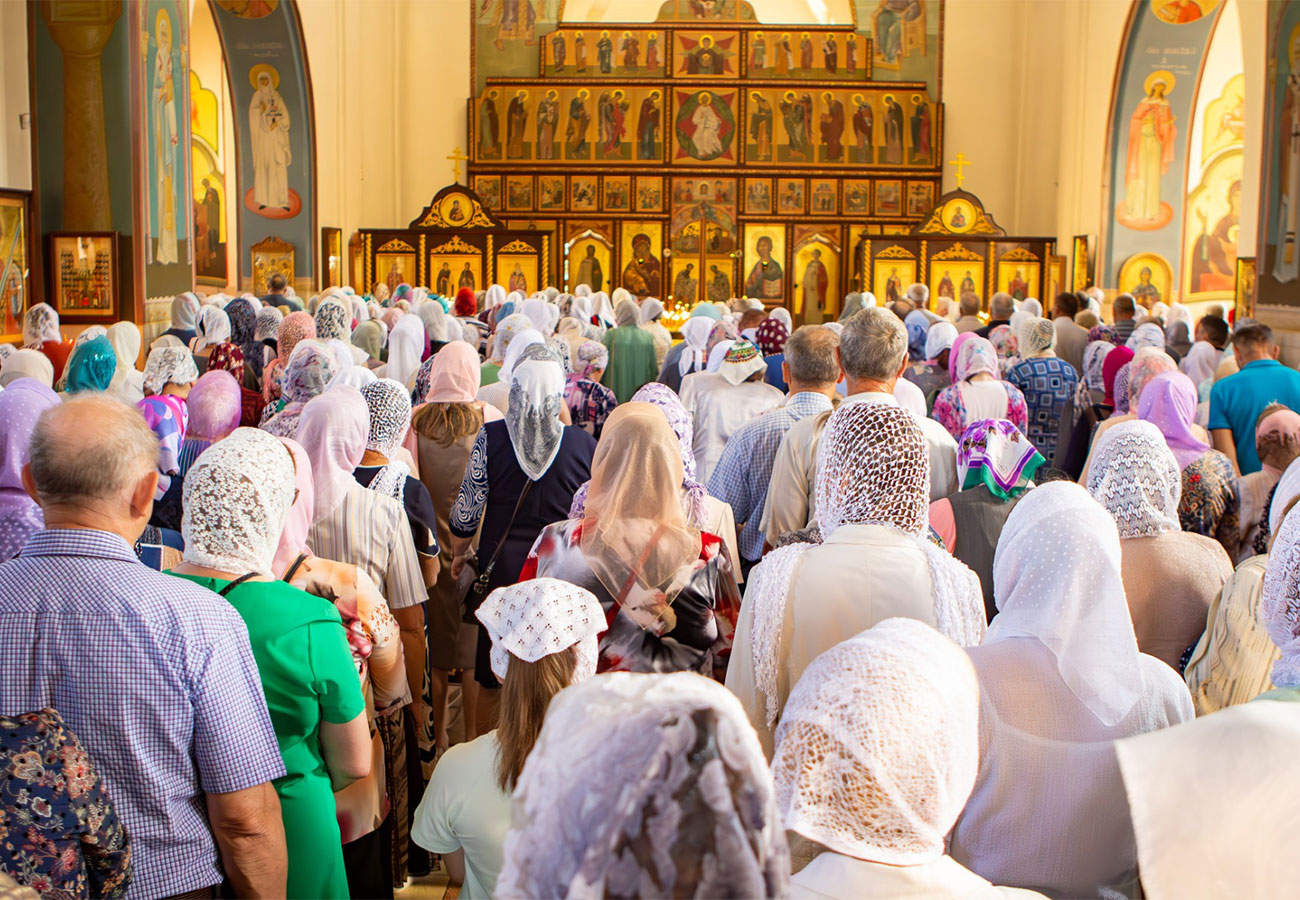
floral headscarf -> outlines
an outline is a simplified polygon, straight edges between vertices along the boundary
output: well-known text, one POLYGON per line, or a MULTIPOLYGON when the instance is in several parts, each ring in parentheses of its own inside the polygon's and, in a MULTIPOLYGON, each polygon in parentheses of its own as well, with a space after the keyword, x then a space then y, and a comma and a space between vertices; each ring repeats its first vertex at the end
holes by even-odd
POLYGON ((1004 368, 1018 356, 1018 339, 1009 325, 1000 325, 990 331, 988 340, 996 352, 1000 367, 1004 368))
POLYGON ((185 401, 173 395, 157 395, 145 397, 137 404, 147 423, 158 439, 160 451, 158 464, 159 478, 154 501, 160 501, 171 485, 171 476, 179 474, 179 455, 188 425, 188 409, 185 401))
POLYGON ((957 462, 960 488, 964 490, 983 484, 997 497, 1004 500, 1017 497, 1030 487, 1034 473, 1047 462, 1016 426, 1006 419, 986 419, 974 422, 966 428, 959 442, 957 462))
POLYGON ((351 336, 351 314, 342 302, 334 297, 330 297, 320 304, 316 311, 314 319, 317 338, 323 340, 338 339, 350 342, 351 336))
POLYGON ((964 382, 980 372, 985 372, 996 378, 1000 378, 999 358, 990 340, 976 336, 962 344, 958 354, 954 383, 964 382))
POLYGON ((230 373, 238 383, 242 383, 245 360, 244 352, 232 342, 226 341, 214 347, 209 357, 207 371, 225 371, 230 373))
POLYGON ((303 311, 295 311, 285 316, 279 327, 277 342, 277 357, 265 369, 263 376, 263 397, 268 404, 281 396, 284 370, 294 350, 300 341, 316 338, 315 323, 311 315, 303 311))
POLYGON ((1090 329, 1088 333, 1088 339, 1090 342, 1103 341, 1109 342, 1117 346, 1123 343, 1119 338, 1118 332, 1113 326, 1106 324, 1100 324, 1090 329))
POLYGON ((231 331, 229 340, 241 349, 246 366, 253 372, 255 377, 260 378, 263 370, 263 346, 256 336, 256 316, 247 301, 242 298, 237 298, 226 305, 225 311, 229 319, 231 331))
POLYGON ((43 343, 49 342, 60 343, 62 338, 59 328, 59 318, 57 312, 48 303, 38 303, 30 308, 25 315, 23 325, 24 348, 39 349, 43 343))
POLYGON ((314 340, 300 342, 292 354, 283 379, 283 396, 287 402, 280 412, 264 423, 262 427, 275 436, 293 438, 296 434, 299 417, 306 403, 323 393, 341 371, 341 366, 338 357, 327 344, 314 340))
POLYGON ((609 360, 609 353, 607 348, 599 342, 587 340, 579 346, 577 354, 577 362, 574 373, 580 379, 587 379, 592 372, 607 368, 609 360))

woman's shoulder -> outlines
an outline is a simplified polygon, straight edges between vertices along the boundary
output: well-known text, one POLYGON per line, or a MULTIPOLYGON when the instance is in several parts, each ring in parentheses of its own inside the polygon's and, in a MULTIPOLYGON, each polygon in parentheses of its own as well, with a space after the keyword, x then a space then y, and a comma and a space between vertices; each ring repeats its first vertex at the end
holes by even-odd
POLYGON ((252 582, 268 602, 268 606, 273 602, 274 616, 285 624, 286 628, 321 622, 341 624, 342 619, 335 605, 327 599, 311 594, 284 581, 252 582))

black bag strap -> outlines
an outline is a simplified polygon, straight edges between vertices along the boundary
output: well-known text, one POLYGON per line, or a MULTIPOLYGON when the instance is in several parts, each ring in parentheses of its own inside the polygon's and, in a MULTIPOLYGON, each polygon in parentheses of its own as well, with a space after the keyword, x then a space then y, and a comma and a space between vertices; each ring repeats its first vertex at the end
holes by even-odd
POLYGON ((290 583, 293 576, 303 563, 309 556, 305 553, 300 553, 294 561, 282 579, 286 583, 290 583))
POLYGON ((486 565, 480 572, 479 579, 482 583, 486 584, 491 575, 496 562, 503 548, 512 526, 533 483, 531 479, 527 479, 500 539, 486 565))
POLYGON ((256 577, 257 573, 253 572, 249 572, 232 581, 226 586, 218 592, 219 596, 225 597, 236 587, 252 578, 256 577))

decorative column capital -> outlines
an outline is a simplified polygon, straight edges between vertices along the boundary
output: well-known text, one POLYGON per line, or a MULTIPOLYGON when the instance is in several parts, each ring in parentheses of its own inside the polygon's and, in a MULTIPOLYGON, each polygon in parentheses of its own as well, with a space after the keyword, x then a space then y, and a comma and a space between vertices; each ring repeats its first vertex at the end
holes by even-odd
POLYGON ((122 0, 40 0, 40 13, 48 26, 52 37, 66 56, 90 58, 98 58, 103 51, 112 33, 114 25, 122 12, 122 0))

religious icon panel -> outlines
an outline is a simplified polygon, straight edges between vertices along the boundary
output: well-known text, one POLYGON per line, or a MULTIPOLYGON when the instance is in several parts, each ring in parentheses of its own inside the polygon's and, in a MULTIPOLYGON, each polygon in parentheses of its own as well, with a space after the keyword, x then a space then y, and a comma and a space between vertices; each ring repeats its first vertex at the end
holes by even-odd
POLYGON ((809 184, 810 192, 810 212, 816 215, 830 215, 839 213, 838 181, 830 179, 812 179, 809 184))
POLYGON ((593 175, 573 175, 570 180, 570 209, 576 211, 593 211, 598 208, 597 177, 593 175))
POLYGON ((506 179, 506 211, 526 211, 533 209, 533 178, 529 175, 522 176, 508 175, 506 179))
POLYGON ((875 183, 875 203, 874 208, 876 216, 897 216, 901 214, 901 198, 902 182, 895 180, 882 180, 875 183))
MULTIPOLYGON (((605 234, 591 229, 584 229, 566 244, 568 264, 568 278, 566 289, 571 291, 581 284, 586 284, 592 292, 613 290, 613 261, 612 246, 605 234)), ((607 222, 603 228, 610 228, 607 222)))
POLYGON ((662 273, 663 225, 657 222, 623 222, 620 227, 620 256, 622 268, 618 284, 637 297, 653 297, 663 299, 662 273))
POLYGON ((542 41, 544 75, 574 76, 596 78, 635 77, 661 77, 665 75, 665 33, 660 30, 604 30, 563 28, 553 32, 542 41))
POLYGON ((997 273, 996 289, 1009 294, 1018 301, 1031 297, 1047 300, 1052 298, 1040 297, 1041 271, 1041 263, 1035 260, 1032 253, 1022 249, 1014 249, 1003 254, 999 259, 997 273))
POLYGON ((770 305, 783 302, 786 298, 785 260, 786 252, 786 226, 778 223, 747 223, 744 227, 744 272, 743 293, 745 297, 759 299, 770 305))
POLYGON ((866 215, 872 213, 871 198, 871 181, 867 179, 846 179, 843 183, 845 213, 866 215))
POLYGON ((605 176, 603 180, 603 209, 607 211, 627 212, 631 210, 631 194, 632 180, 630 176, 605 176))
POLYGON ((733 89, 686 91, 678 89, 674 91, 674 136, 672 162, 690 165, 734 165, 738 160, 736 133, 737 128, 736 113, 738 91, 733 89))
POLYGON ((384 282, 391 293, 398 285, 405 283, 414 285, 419 283, 417 270, 418 260, 416 248, 409 243, 398 239, 391 239, 375 250, 375 283, 384 282))
POLYGON ((428 270, 435 293, 445 297, 453 297, 459 289, 481 290, 486 287, 483 271, 483 252, 481 248, 471 245, 458 236, 429 248, 428 254, 428 270))
POLYGON ((52 303, 61 318, 77 319, 113 316, 117 308, 118 247, 116 232, 85 232, 81 233, 55 233, 48 236, 52 279, 51 288, 52 303))
POLYGON ((777 179, 777 207, 779 213, 800 215, 805 212, 805 186, 802 179, 777 179))
POLYGON ((664 179, 660 176, 635 176, 635 211, 656 213, 664 211, 664 179))
POLYGON ((974 260, 946 261, 931 260, 929 267, 930 281, 929 287, 933 298, 944 297, 951 299, 959 299, 962 293, 971 292, 984 299, 985 292, 982 287, 985 269, 983 259, 974 260))
POLYGON ((745 196, 744 209, 746 214, 753 215, 771 215, 774 210, 772 195, 772 181, 767 178, 745 178, 745 196))
POLYGON ((1157 302, 1169 302, 1171 298, 1172 280, 1172 272, 1170 264, 1159 254, 1147 252, 1133 255, 1127 259, 1121 267, 1119 279, 1119 290, 1132 294, 1135 299, 1148 305, 1157 302))
POLYGON ((490 210, 497 211, 502 208, 501 197, 501 175, 475 175, 473 181, 473 189, 481 198, 484 206, 490 210))
POLYGON ((868 38, 864 35, 841 31, 802 32, 798 31, 755 30, 748 33, 747 76, 756 79, 788 79, 865 81, 869 78, 868 38))
POLYGON ((876 253, 873 260, 871 290, 881 302, 892 302, 901 299, 908 286, 917 280, 917 263, 912 254, 895 245, 876 253))
POLYGON ((741 47, 742 43, 740 31, 675 31, 673 49, 673 75, 677 77, 703 78, 712 77, 737 78, 740 74, 741 47))
POLYGON ((520 241, 515 241, 497 250, 495 261, 495 281, 505 286, 508 291, 518 291, 526 295, 545 286, 539 282, 538 258, 532 248, 520 241))
POLYGON ((798 234, 805 229, 797 228, 793 263, 794 287, 794 305, 793 314, 802 324, 814 324, 837 319, 840 304, 839 285, 839 228, 811 231, 803 236, 798 234))
POLYGON ((564 175, 538 175, 537 180, 537 210, 563 210, 565 206, 565 197, 566 187, 564 175))

